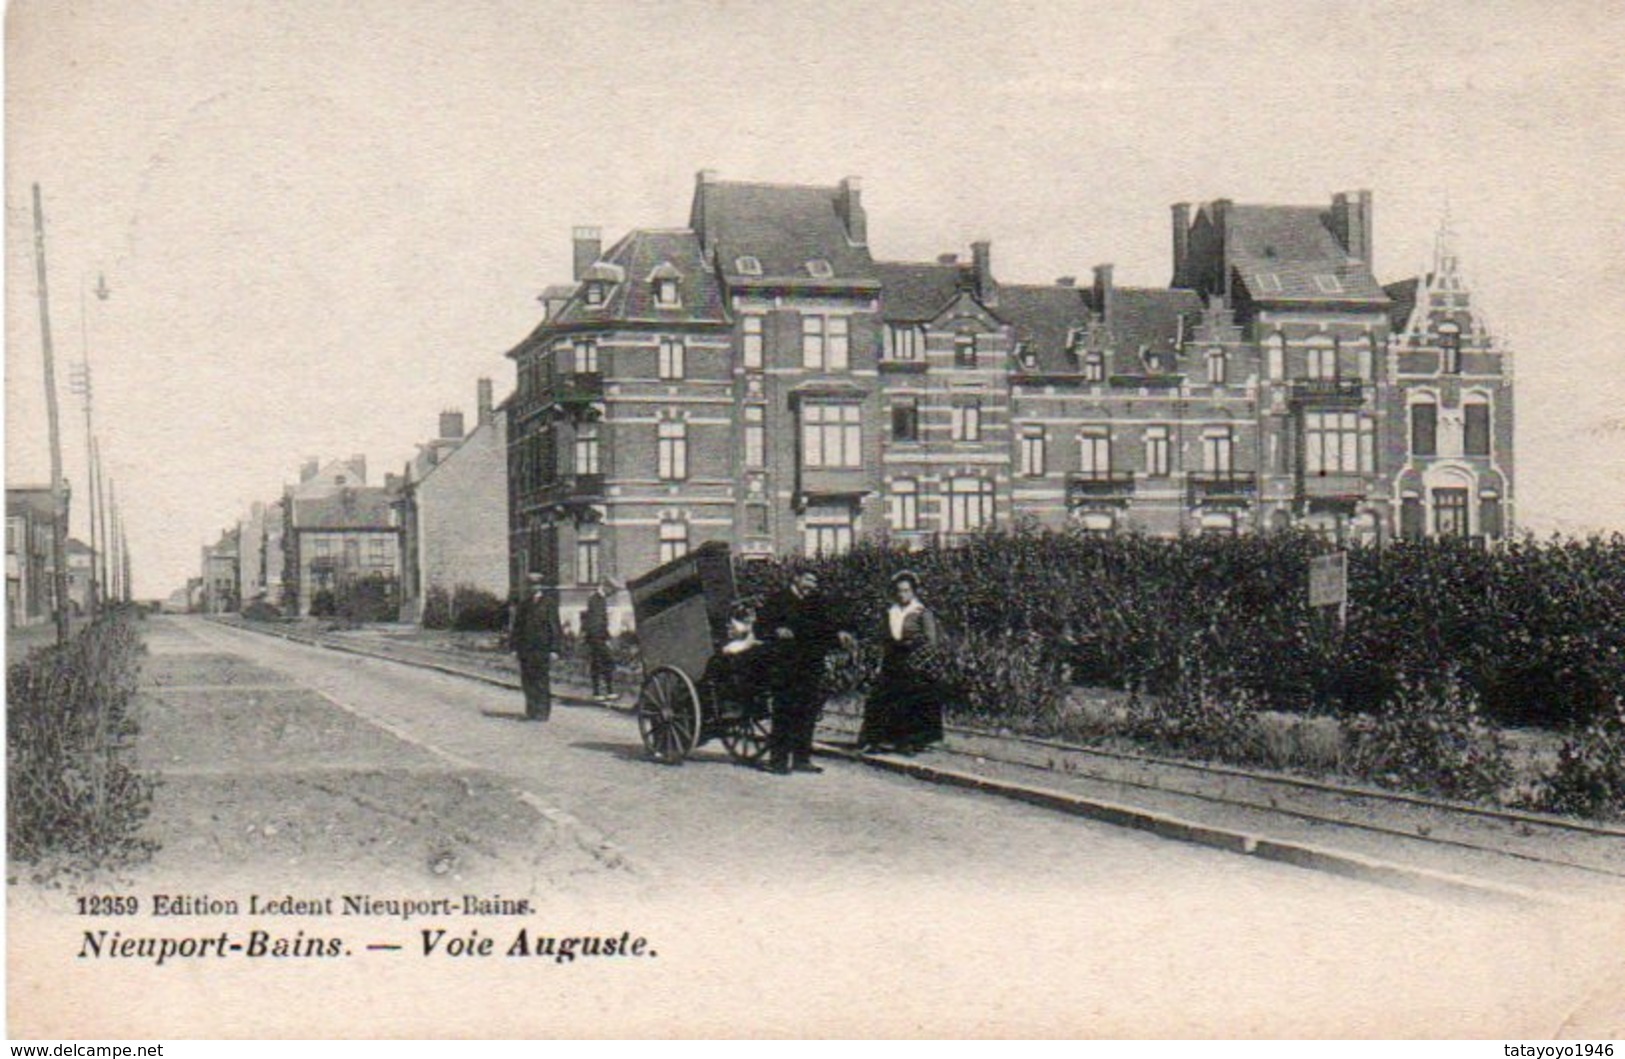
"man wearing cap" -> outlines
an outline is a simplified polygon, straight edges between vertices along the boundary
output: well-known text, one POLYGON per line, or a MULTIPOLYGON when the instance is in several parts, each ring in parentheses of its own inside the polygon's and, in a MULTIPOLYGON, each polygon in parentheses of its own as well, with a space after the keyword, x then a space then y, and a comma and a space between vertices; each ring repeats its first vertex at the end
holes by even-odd
POLYGON ((550 662, 561 638, 557 609, 542 574, 532 573, 527 575, 526 595, 515 609, 511 632, 511 645, 518 658, 525 698, 526 719, 536 721, 546 721, 551 713, 550 662))
POLYGON ((823 703, 822 691, 824 660, 842 638, 827 617, 825 608, 818 595, 819 580, 810 570, 797 574, 789 588, 774 595, 760 613, 760 626, 777 645, 767 771, 782 775, 792 771, 815 773, 824 771, 812 762, 813 735, 823 703))

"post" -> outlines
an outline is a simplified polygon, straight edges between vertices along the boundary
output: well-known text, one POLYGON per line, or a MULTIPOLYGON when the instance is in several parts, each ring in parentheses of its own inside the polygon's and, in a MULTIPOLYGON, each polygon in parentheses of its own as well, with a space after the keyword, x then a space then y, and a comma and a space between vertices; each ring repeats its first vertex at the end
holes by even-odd
POLYGON ((40 186, 36 183, 32 186, 35 234, 35 247, 45 388, 46 392, 51 471, 51 493, 53 509, 53 590, 58 644, 66 642, 69 632, 67 590, 66 547, 66 513, 62 485, 62 464, 57 397, 54 378, 54 360, 50 328, 44 228, 40 186))
POLYGON ((101 584, 105 587, 111 584, 110 547, 110 539, 107 519, 108 509, 103 483, 102 463, 99 450, 99 439, 93 438, 92 445, 95 480, 93 484, 96 499, 102 549, 100 554, 94 557, 100 571, 101 584))

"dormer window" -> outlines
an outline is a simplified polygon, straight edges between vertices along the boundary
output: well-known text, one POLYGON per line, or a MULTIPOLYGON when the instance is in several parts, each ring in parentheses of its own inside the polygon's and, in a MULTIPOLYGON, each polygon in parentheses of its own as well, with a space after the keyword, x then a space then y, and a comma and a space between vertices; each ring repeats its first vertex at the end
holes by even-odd
POLYGON ((1462 370, 1460 326, 1453 322, 1445 322, 1438 325, 1438 342, 1442 355, 1441 370, 1446 374, 1460 374, 1462 370))
POLYGON ((1105 358, 1103 352, 1099 350, 1089 350, 1083 354, 1082 368, 1085 381, 1090 382, 1103 382, 1105 378, 1105 358))
POLYGON ((1281 279, 1277 273, 1260 273, 1256 275, 1259 293, 1279 293, 1283 290, 1281 279))
POLYGON ((1341 282, 1335 275, 1325 274, 1316 274, 1313 279, 1321 293, 1330 294, 1342 293, 1343 289, 1341 282))
POLYGON ((590 307, 602 306, 605 301, 605 284, 600 281, 589 281, 584 284, 583 300, 585 304, 590 307))
POLYGON ((762 266, 758 257, 746 255, 736 259, 736 268, 738 273, 743 275, 756 276, 762 275, 762 266))
POLYGON ((830 262, 824 259, 813 259, 806 262, 806 269, 813 278, 828 279, 833 276, 833 270, 830 262))
POLYGON ((673 278, 658 278, 653 283, 655 303, 658 307, 667 308, 677 307, 680 303, 677 280, 673 278))

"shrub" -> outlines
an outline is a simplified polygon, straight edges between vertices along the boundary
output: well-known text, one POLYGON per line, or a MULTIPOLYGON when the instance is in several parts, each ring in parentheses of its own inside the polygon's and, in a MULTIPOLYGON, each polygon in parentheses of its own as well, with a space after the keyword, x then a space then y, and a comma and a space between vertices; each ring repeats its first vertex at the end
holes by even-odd
POLYGON ((1029 729, 1052 730, 1067 687, 1065 668, 1051 656, 1035 633, 986 634, 970 630, 946 637, 939 652, 938 674, 950 694, 949 719, 979 725, 1001 725, 1020 724, 1029 729))
POLYGON ((461 631, 501 631, 506 628, 508 612, 505 601, 490 592, 466 584, 456 586, 450 600, 450 628, 461 631))
POLYGON ((1512 781, 1512 770, 1503 739, 1483 718, 1474 690, 1456 673, 1428 679, 1402 678, 1397 691, 1375 714, 1352 715, 1344 720, 1348 770, 1382 786, 1470 800, 1497 800, 1512 781))
POLYGON ((7 837, 12 861, 38 864, 45 875, 56 869, 86 873, 125 866, 146 857, 154 847, 137 834, 150 811, 154 782, 130 769, 126 760, 129 742, 138 729, 129 709, 135 693, 141 647, 128 611, 120 609, 98 618, 66 644, 39 650, 9 668, 7 678, 7 837))
POLYGON ((443 630, 451 628, 451 603, 450 596, 443 587, 436 585, 426 591, 421 623, 425 629, 443 630))
POLYGON ((331 617, 336 616, 338 612, 337 597, 332 590, 324 588, 318 590, 313 594, 310 609, 310 615, 314 617, 331 617))
POLYGON ((282 615, 279 609, 263 600, 257 600, 242 609, 241 616, 246 620, 260 622, 273 622, 282 620, 282 615))
POLYGON ((1554 772, 1548 777, 1536 807, 1552 811, 1596 818, 1625 815, 1625 699, 1616 700, 1612 712, 1595 719, 1578 732, 1565 739, 1554 772))
POLYGON ((394 622, 399 619, 399 604, 398 581, 392 577, 375 574, 343 581, 338 588, 336 598, 336 616, 350 623, 394 622))
POLYGON ((1265 760, 1266 750, 1256 712, 1248 695, 1224 691, 1224 682, 1203 671, 1192 655, 1183 658, 1175 684, 1166 694, 1132 697, 1129 710, 1128 734, 1155 747, 1242 766, 1265 760))

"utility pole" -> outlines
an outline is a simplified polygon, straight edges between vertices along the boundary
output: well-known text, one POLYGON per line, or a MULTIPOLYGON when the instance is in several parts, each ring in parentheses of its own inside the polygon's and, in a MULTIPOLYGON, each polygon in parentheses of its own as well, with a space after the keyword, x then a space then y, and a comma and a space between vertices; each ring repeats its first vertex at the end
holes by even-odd
POLYGON ((118 505, 116 495, 116 482, 109 477, 108 482, 108 507, 112 529, 109 539, 112 546, 110 550, 111 562, 111 589, 110 594, 113 599, 119 598, 120 588, 118 584, 121 560, 118 551, 117 525, 118 513, 118 505))
POLYGON ((94 617, 98 609, 100 594, 99 564, 102 545, 98 535, 95 480, 94 434, 92 420, 92 388, 90 368, 88 360, 88 344, 85 339, 84 292, 82 283, 81 300, 82 354, 84 358, 78 366, 70 371, 70 391, 83 398, 85 416, 86 442, 86 478, 91 556, 87 610, 90 617, 94 617))
POLYGON ((99 439, 93 438, 92 444, 95 479, 94 484, 100 528, 100 538, 103 545, 101 554, 96 557, 96 561, 100 568, 102 585, 107 587, 111 583, 110 542, 107 520, 108 509, 103 484, 102 462, 99 449, 99 439))
POLYGON ((119 522, 120 550, 123 561, 123 602, 128 603, 133 602, 133 591, 132 564, 122 515, 119 522))
POLYGON ((54 361, 50 327, 44 228, 40 186, 36 183, 32 185, 38 291, 51 464, 51 492, 54 516, 53 543, 55 621, 58 643, 65 643, 69 633, 67 593, 68 578, 66 566, 66 505, 63 494, 62 467, 57 398, 54 377, 54 361))

